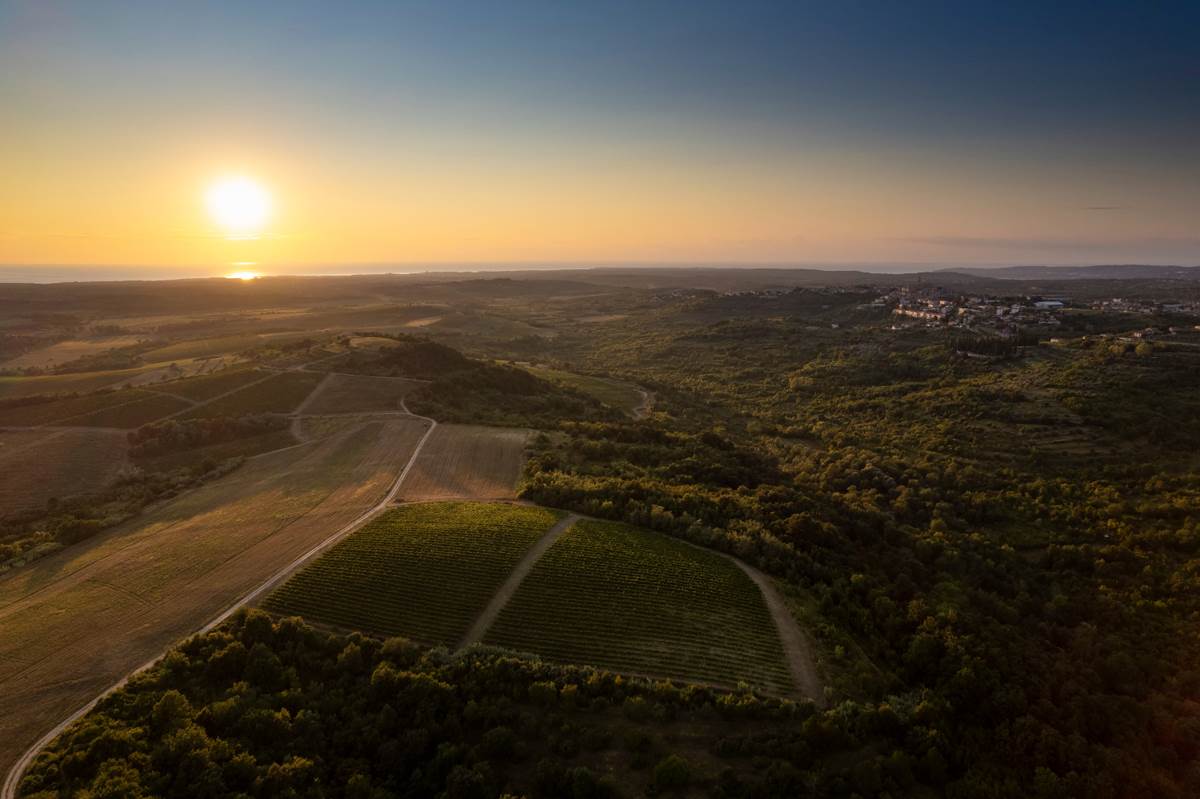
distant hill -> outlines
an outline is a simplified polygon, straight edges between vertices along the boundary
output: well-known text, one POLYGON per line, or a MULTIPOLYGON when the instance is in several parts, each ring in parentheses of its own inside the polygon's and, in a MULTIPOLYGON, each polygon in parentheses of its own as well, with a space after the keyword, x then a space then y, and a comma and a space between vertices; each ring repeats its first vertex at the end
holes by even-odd
POLYGON ((1119 264, 1121 265, 1066 266, 1016 266, 996 268, 983 268, 961 267, 953 269, 955 273, 980 277, 1019 280, 1056 280, 1111 279, 1155 280, 1170 279, 1200 281, 1200 266, 1119 264))

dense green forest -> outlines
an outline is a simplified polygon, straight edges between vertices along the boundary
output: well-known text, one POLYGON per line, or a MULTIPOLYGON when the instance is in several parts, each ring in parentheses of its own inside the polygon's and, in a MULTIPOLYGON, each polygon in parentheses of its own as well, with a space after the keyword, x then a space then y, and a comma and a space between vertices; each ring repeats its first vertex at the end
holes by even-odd
POLYGON ((1194 625, 1198 611, 1200 475, 1196 471, 1200 413, 1200 351, 1117 348, 1103 342, 1066 349, 1041 345, 1014 360, 983 362, 955 357, 956 342, 936 330, 829 329, 802 318, 730 318, 699 328, 661 312, 633 335, 594 336, 565 358, 652 386, 660 400, 655 415, 642 422, 567 424, 539 439, 523 491, 531 499, 664 530, 747 558, 794 587, 798 611, 817 635, 836 698, 889 705, 912 734, 934 735, 945 758, 948 796, 1191 796, 1199 792, 1200 668, 1194 625))
POLYGON ((99 707, 37 758, 21 785, 24 797, 209 797, 218 796, 484 799, 502 794, 540 799, 601 799, 608 797, 702 793, 732 799, 920 792, 945 780, 945 763, 931 730, 914 737, 891 707, 850 705, 822 715, 807 704, 622 677, 588 668, 553 666, 482 646, 452 655, 444 649, 425 650, 402 639, 343 637, 318 631, 293 618, 274 621, 261 611, 242 612, 221 630, 190 639, 99 707))

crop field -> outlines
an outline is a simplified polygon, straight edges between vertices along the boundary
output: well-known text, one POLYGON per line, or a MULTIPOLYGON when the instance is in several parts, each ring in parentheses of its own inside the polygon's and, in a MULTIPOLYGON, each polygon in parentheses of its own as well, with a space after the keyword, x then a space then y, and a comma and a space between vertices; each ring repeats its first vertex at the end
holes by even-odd
POLYGON ((133 459, 135 464, 145 469, 165 471, 196 465, 206 459, 211 459, 215 464, 234 457, 252 457, 299 443, 289 430, 285 429, 199 447, 183 451, 133 459))
POLYGON ((187 408, 187 403, 174 397, 153 393, 148 396, 124 404, 111 406, 67 421, 72 425, 132 429, 187 408))
POLYGON ((241 359, 235 355, 218 356, 172 361, 168 363, 152 365, 149 369, 122 380, 115 385, 126 387, 154 386, 157 390, 173 381, 215 373, 239 363, 241 359))
POLYGON ((163 383, 155 388, 160 391, 195 401, 204 401, 234 390, 251 382, 266 377, 268 373, 259 371, 246 367, 235 367, 214 373, 163 383))
POLYGON ((126 463, 127 446, 124 434, 104 431, 71 430, 67 431, 25 431, 25 436, 15 433, 3 434, 0 442, 0 517, 17 512, 42 508, 49 499, 92 493, 103 488, 114 479, 126 463))
POLYGON ((2 364, 5 369, 19 369, 31 367, 46 369, 76 360, 82 357, 101 354, 110 350, 135 345, 142 339, 138 336, 111 336, 106 338, 62 341, 49 346, 27 352, 2 364))
POLYGON ((253 348, 264 342, 257 334, 241 334, 230 336, 184 341, 164 346, 144 353, 143 358, 148 361, 160 362, 230 353, 253 348))
POLYGON ((485 637, 484 642, 536 653, 553 661, 590 664, 615 671, 729 685, 743 681, 781 694, 795 690, 779 637, 759 588, 734 563, 719 555, 652 532, 616 523, 582 520, 564 534, 535 565, 485 637))
POLYGON ((424 385, 422 381, 397 378, 342 374, 332 374, 304 410, 306 414, 364 413, 386 411, 401 411, 400 402, 408 394, 424 385))
POLYGON ((130 389, 0 409, 0 425, 25 426, 56 425, 114 427, 135 427, 187 407, 184 401, 143 390, 130 389))
POLYGON ((522 364, 522 368, 541 378, 556 382, 588 395, 611 407, 632 415, 642 405, 642 393, 636 385, 624 381, 579 374, 571 372, 522 364))
POLYGON ((154 366, 141 368, 39 376, 0 376, 0 399, 45 395, 74 393, 85 394, 105 388, 115 387, 152 370, 154 366))
POLYGON ((324 374, 301 371, 290 371, 280 373, 268 379, 188 412, 184 418, 198 418, 222 416, 238 416, 257 413, 292 413, 324 378, 324 374))
POLYGON ((427 500, 460 498, 491 499, 513 498, 525 458, 525 447, 530 432, 521 429, 445 424, 438 427, 430 437, 400 489, 400 497, 407 500, 427 500))
POLYGON ((420 420, 395 419, 363 425, 309 446, 269 454, 108 531, 0 577, 0 771, 6 771, 20 753, 52 725, 123 676, 203 624, 287 564, 382 499, 428 425, 420 420))
POLYGON ((558 520, 560 514, 541 508, 473 503, 435 503, 396 507, 338 544, 268 597, 263 607, 278 613, 382 635, 400 635, 431 644, 454 644, 460 639, 529 547, 558 520))

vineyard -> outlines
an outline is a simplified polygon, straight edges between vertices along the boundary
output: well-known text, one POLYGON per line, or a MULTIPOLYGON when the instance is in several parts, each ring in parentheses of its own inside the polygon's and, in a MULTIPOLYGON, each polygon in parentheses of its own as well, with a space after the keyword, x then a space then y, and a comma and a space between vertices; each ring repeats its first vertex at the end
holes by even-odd
POLYGON ((428 643, 456 643, 531 545, 558 520, 559 514, 542 508, 472 503, 439 503, 404 506, 386 513, 340 543, 269 596, 263 606, 275 612, 382 635, 401 635, 428 643))
POLYGON ((65 431, 23 431, 0 434, 0 474, 6 476, 0 482, 0 519, 8 514, 43 508, 48 500, 99 491, 115 478, 126 462, 126 444, 123 432, 70 430, 65 431))
POLYGON ((157 387, 160 391, 195 401, 204 401, 231 391, 266 376, 266 373, 245 367, 234 367, 206 375, 186 378, 165 383, 157 387))
POLYGON ((401 497, 406 500, 438 500, 464 498, 485 499, 498 499, 515 497, 517 483, 525 458, 525 447, 529 434, 527 430, 466 425, 442 424, 434 431, 401 488, 401 497))
POLYGON ((131 402, 110 406, 85 415, 71 418, 66 422, 73 426, 85 426, 132 429, 179 411, 188 407, 184 401, 168 396, 154 393, 131 402))
POLYGON ((151 392, 133 389, 123 391, 109 392, 25 405, 13 405, 0 410, 0 424, 16 426, 34 426, 55 424, 77 426, 135 427, 186 407, 183 401, 151 392))
POLYGON ((424 385, 424 382, 400 378, 342 374, 334 374, 306 408, 306 413, 315 414, 359 413, 401 411, 400 401, 408 394, 424 385))
POLYGON ((0 376, 0 399, 46 395, 76 393, 83 394, 114 386, 151 370, 152 366, 131 369, 38 376, 0 376))
POLYGON ((484 639, 488 643, 537 653, 553 661, 589 664, 616 671, 732 685, 742 681, 780 693, 790 693, 794 688, 778 636, 758 587, 729 559, 658 534, 615 523, 584 519, 563 535, 534 567, 484 639))
POLYGON ((197 408, 185 414, 185 418, 197 418, 223 416, 239 416, 257 413, 291 413, 324 378, 323 374, 312 372, 290 371, 281 373, 261 382, 250 385, 246 388, 197 408))

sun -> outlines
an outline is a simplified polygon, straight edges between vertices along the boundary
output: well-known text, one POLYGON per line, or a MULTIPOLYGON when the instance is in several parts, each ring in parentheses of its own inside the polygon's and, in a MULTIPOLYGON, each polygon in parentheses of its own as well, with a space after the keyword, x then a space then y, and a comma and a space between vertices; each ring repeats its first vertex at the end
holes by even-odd
POLYGON ((263 186, 251 178, 239 175, 222 177, 211 184, 206 193, 206 206, 212 218, 225 232, 228 238, 257 238, 268 220, 271 210, 271 196, 263 186))

